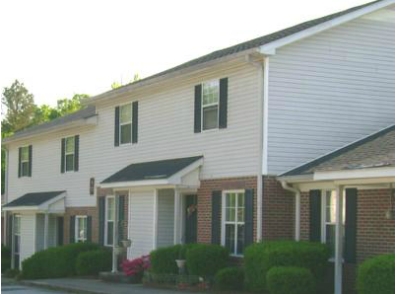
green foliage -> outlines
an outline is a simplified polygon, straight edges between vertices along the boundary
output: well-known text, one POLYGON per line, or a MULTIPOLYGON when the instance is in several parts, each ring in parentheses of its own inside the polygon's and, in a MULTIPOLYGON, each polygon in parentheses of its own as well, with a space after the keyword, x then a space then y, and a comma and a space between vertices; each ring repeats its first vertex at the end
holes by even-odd
POLYGON ((358 294, 371 294, 375 293, 382 294, 390 294, 394 293, 395 279, 395 254, 389 254, 387 255, 380 255, 369 259, 365 261, 360 265, 358 271, 357 284, 358 294))
POLYGON ((5 270, 4 275, 7 278, 17 278, 19 276, 20 272, 18 269, 14 269, 8 268, 10 269, 5 270))
POLYGON ((209 276, 213 276, 220 270, 226 267, 229 257, 229 250, 223 246, 211 244, 197 244, 188 250, 186 254, 186 263, 189 274, 194 275, 198 275, 204 277, 209 276))
POLYGON ((316 294, 316 285, 314 277, 310 270, 306 268, 298 267, 277 266, 272 268, 267 272, 266 279, 267 286, 270 294, 316 294))
POLYGON ((7 247, 2 244, 1 247, 1 271, 2 273, 9 269, 10 269, 11 265, 11 249, 8 247, 7 247))
POLYGON ((123 82, 114 82, 111 84, 111 88, 114 89, 116 89, 128 84, 129 84, 139 81, 141 79, 138 73, 135 73, 133 79, 128 82, 127 84, 123 84, 123 82))
POLYGON ((110 271, 112 267, 112 254, 111 250, 103 249, 97 249, 99 250, 88 251, 80 253, 77 258, 76 263, 76 274, 84 276, 91 275, 98 275, 99 272, 104 271, 110 271))
POLYGON ((177 245, 166 247, 160 248, 155 250, 150 253, 151 272, 158 274, 178 274, 178 268, 175 260, 180 259, 185 259, 187 250, 193 246, 188 244, 186 245, 177 245))
POLYGON ((326 273, 328 263, 328 259, 330 255, 330 250, 325 244, 306 242, 284 241, 269 241, 271 242, 257 243, 247 247, 244 253, 245 279, 248 288, 252 291, 264 291, 267 289, 266 280, 266 274, 273 266, 294 266, 307 268, 311 271, 315 278, 318 284, 326 273))
POLYGON ((90 243, 75 243, 57 247, 53 247, 36 253, 22 262, 22 274, 23 278, 28 279, 51 278, 66 277, 76 275, 76 261, 80 253, 88 251, 97 250, 100 248, 98 244, 90 243))
POLYGON ((222 269, 217 272, 215 278, 215 284, 217 289, 220 290, 224 291, 231 290, 243 290, 244 286, 244 269, 240 267, 228 267, 223 269, 222 269))

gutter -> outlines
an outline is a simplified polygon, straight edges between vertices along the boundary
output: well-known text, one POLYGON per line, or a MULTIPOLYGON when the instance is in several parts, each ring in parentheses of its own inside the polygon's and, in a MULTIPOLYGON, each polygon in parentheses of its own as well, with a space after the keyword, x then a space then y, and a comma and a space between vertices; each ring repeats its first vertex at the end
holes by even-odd
POLYGON ((287 182, 283 180, 281 181, 280 181, 283 188, 284 189, 291 192, 295 193, 295 240, 298 241, 300 240, 300 190, 291 186, 289 186, 287 182))

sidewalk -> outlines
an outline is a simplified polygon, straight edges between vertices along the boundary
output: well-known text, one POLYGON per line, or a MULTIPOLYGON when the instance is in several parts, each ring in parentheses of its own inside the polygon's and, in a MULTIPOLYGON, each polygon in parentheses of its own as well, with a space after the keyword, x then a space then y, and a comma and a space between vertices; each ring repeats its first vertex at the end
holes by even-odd
POLYGON ((181 291, 164 289, 160 289, 148 288, 144 287, 140 284, 131 284, 115 283, 105 282, 100 280, 94 279, 63 278, 61 279, 54 279, 32 280, 23 280, 16 283, 19 283, 25 285, 48 288, 49 289, 60 290, 75 293, 100 294, 154 294, 158 293, 163 294, 181 294, 181 291))

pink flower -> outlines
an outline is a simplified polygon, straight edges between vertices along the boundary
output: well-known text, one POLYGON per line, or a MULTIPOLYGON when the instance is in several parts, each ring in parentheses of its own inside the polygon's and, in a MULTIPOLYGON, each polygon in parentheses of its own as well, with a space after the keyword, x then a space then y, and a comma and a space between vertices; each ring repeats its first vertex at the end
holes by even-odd
POLYGON ((121 265, 124 272, 126 276, 142 276, 144 272, 144 271, 148 270, 150 266, 150 262, 149 255, 147 255, 131 260, 124 260, 121 265))

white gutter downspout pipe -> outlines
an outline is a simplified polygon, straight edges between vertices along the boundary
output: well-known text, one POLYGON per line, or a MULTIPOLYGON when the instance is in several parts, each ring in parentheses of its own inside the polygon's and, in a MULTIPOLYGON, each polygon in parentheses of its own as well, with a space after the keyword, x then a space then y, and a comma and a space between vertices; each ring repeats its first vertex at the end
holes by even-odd
POLYGON ((282 187, 286 190, 295 193, 295 240, 298 241, 300 240, 300 195, 300 190, 296 188, 294 188, 288 185, 286 181, 281 181, 282 187))

